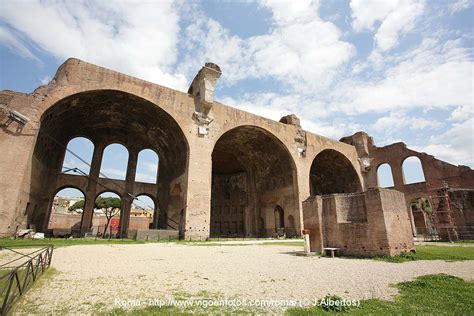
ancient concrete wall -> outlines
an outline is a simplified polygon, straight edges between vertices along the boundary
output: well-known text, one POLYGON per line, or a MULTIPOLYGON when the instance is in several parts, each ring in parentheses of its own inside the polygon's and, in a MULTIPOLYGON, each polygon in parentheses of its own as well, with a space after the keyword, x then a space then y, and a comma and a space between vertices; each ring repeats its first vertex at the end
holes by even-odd
POLYGON ((459 238, 466 240, 472 240, 474 237, 474 190, 464 189, 452 189, 448 191, 450 202, 452 210, 452 218, 455 225, 457 229, 456 230, 459 238))
MULTIPOLYGON (((416 235, 417 231, 423 231, 432 230, 433 220, 428 218, 425 214, 412 214, 410 206, 413 200, 419 198, 426 199, 432 202, 431 196, 439 195, 435 192, 445 184, 452 188, 457 188, 474 189, 474 170, 466 166, 456 166, 440 160, 426 153, 418 152, 408 148, 405 144, 401 142, 392 144, 382 147, 376 147, 371 137, 362 131, 350 136, 342 138, 341 141, 355 146, 359 155, 359 159, 367 161, 368 165, 364 177, 367 188, 371 188, 378 187, 378 183, 377 170, 381 165, 386 163, 390 166, 394 183, 394 189, 404 193, 407 207, 407 211, 411 219, 411 223, 413 235, 416 235), (410 157, 417 157, 420 161, 425 180, 424 182, 406 184, 403 171, 403 162, 410 157), (420 227, 416 227, 415 216, 417 217, 416 222, 420 225, 424 222, 426 226, 420 227)), ((463 213, 452 214, 456 217, 456 225, 464 226, 463 213)))
MULTIPOLYGON (((293 165, 292 177, 293 205, 288 212, 294 215, 295 229, 299 233, 303 221, 300 203, 309 196, 309 175, 312 162, 318 153, 329 148, 337 151, 349 159, 364 188, 356 147, 303 131, 300 126, 273 121, 214 102, 208 114, 214 119, 206 125, 197 122, 195 112, 201 110, 198 99, 189 94, 163 87, 75 59, 68 59, 58 70, 54 78, 48 85, 40 87, 31 94, 23 94, 7 91, 1 92, 0 100, 2 109, 0 141, 0 148, 4 154, 0 155, 0 234, 12 234, 17 227, 35 222, 43 229, 48 220, 48 210, 56 187, 65 145, 71 137, 86 136, 94 141, 94 137, 101 136, 95 148, 94 156, 100 160, 102 150, 108 143, 119 142, 128 145, 135 142, 138 136, 143 147, 150 147, 154 134, 173 138, 173 146, 166 146, 172 141, 157 144, 166 154, 163 160, 171 165, 175 160, 184 167, 169 168, 174 174, 164 175, 158 186, 157 198, 161 208, 170 210, 169 216, 179 220, 183 218, 183 230, 185 237, 201 239, 209 237, 211 203, 212 153, 215 145, 221 136, 231 129, 243 126, 254 126, 264 130, 275 138, 287 152, 293 165), (77 126, 59 126, 53 113, 59 113, 65 119, 69 110, 89 104, 91 112, 105 104, 114 111, 101 130, 97 124, 88 136, 86 128, 77 133, 77 126), (155 112, 179 128, 179 133, 163 132, 149 127, 155 112), (8 112, 15 110, 31 119, 21 131, 15 122, 8 122, 8 112), (108 127, 125 126, 127 116, 134 119, 129 126, 133 137, 125 129, 107 133, 108 127), (127 102, 132 102, 151 114, 139 116, 133 108, 126 106, 127 102), (182 189, 173 201, 172 191, 177 185, 182 189), (48 139, 47 134, 57 135, 60 145, 48 139)), ((139 191, 133 180, 135 171, 133 166, 127 170, 126 192, 139 191)), ((86 194, 98 191, 96 186, 89 181, 86 194)), ((91 170, 97 177, 100 164, 94 162, 91 170)), ((90 213, 82 226, 86 231, 92 218, 90 213)), ((87 122, 87 111, 81 111, 78 119, 87 122)), ((124 229, 128 229, 128 216, 120 224, 124 229)), ((254 216, 252 225, 256 231, 259 218, 254 216)), ((129 150, 137 153, 142 148, 128 146, 129 150)))
POLYGON ((392 256, 404 251, 410 251, 414 249, 411 233, 410 220, 406 212, 404 201, 404 195, 398 191, 385 189, 371 189, 363 193, 345 194, 336 194, 311 197, 303 203, 303 209, 305 221, 305 229, 310 230, 310 242, 312 251, 321 252, 323 247, 331 247, 340 248, 341 255, 358 256, 380 256, 385 255, 392 256))
MULTIPOLYGON (((78 232, 80 231, 80 226, 82 219, 82 214, 72 214, 52 213, 49 222, 48 226, 48 230, 57 229, 65 230, 72 229, 78 232)), ((130 220, 130 229, 140 229, 144 230, 149 228, 150 222, 150 218, 144 217, 138 217, 132 216, 130 220)), ((102 233, 106 223, 106 218, 103 216, 93 216, 92 227, 98 227, 100 233, 102 233)))

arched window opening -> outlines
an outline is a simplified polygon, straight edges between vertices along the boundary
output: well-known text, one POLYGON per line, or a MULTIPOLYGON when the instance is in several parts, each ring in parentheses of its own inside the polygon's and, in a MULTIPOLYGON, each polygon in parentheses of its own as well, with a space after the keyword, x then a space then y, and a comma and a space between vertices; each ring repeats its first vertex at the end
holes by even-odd
POLYGON ((76 235, 80 233, 80 228, 85 202, 85 196, 81 191, 75 188, 69 187, 57 192, 53 199, 53 202, 51 207, 50 218, 48 224, 48 228, 54 237, 67 237, 76 235))
POLYGON ((67 174, 80 175, 88 175, 90 171, 90 166, 94 150, 94 145, 89 139, 82 137, 77 137, 70 140, 67 145, 67 149, 65 153, 62 168, 62 172, 67 174), (77 157, 79 155, 80 159, 77 157))
POLYGON ((152 226, 154 217, 155 209, 155 204, 154 200, 150 197, 146 195, 138 195, 134 200, 131 207, 131 210, 130 217, 131 215, 129 229, 138 229, 142 230, 144 229, 148 229, 152 226))
POLYGON ((118 144, 110 144, 105 148, 102 159, 100 172, 101 172, 100 177, 104 177, 104 175, 108 178, 120 180, 125 180, 127 170, 129 153, 125 146, 118 144))
POLYGON ((113 192, 104 192, 97 196, 94 207, 94 213, 92 227, 92 234, 104 238, 111 238, 116 236, 118 232, 120 222, 120 218, 122 206, 122 201, 121 197, 117 194, 113 192))
POLYGON ((135 180, 136 182, 153 183, 157 183, 158 168, 159 158, 156 152, 150 149, 143 149, 138 155, 135 180))
POLYGON ((416 183, 425 182, 425 178, 421 162, 419 158, 414 156, 413 156, 406 158, 403 162, 402 166, 404 179, 404 184, 409 184, 416 183))
POLYGON ((392 187, 394 186, 394 182, 391 167, 388 163, 384 163, 378 167, 377 172, 378 186, 383 188, 392 187))

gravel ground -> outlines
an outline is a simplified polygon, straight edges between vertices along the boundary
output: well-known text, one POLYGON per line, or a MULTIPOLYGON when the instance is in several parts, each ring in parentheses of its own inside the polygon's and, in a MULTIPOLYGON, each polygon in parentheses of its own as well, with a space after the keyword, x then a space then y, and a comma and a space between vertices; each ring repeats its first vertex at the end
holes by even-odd
POLYGON ((6 249, 0 249, 0 266, 7 265, 5 266, 9 268, 17 266, 29 260, 29 256, 22 256, 25 255, 32 255, 32 256, 36 255, 36 251, 42 249, 38 247, 29 247, 27 248, 14 248, 13 251, 6 249))
POLYGON ((437 261, 419 261, 403 263, 392 263, 363 259, 325 258, 297 256, 302 247, 277 245, 219 246, 198 246, 178 244, 149 244, 134 245, 96 245, 64 247, 54 250, 52 266, 59 272, 30 291, 18 305, 17 313, 92 313, 96 311, 117 308, 116 300, 139 300, 143 303, 147 298, 194 297, 223 297, 247 299, 319 299, 329 293, 350 299, 382 298, 391 299, 398 291, 389 284, 410 280, 417 276, 438 273, 445 273, 473 281, 474 261, 453 262, 437 261))

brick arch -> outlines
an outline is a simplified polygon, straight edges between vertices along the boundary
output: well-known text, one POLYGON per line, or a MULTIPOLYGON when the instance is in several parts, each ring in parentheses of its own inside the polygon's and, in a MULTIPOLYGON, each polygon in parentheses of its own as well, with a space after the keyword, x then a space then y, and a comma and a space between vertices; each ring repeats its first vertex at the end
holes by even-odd
POLYGON ((157 198, 151 194, 149 193, 143 192, 136 194, 135 194, 133 195, 136 197, 142 196, 146 196, 150 198, 150 199, 154 201, 153 202, 155 205, 156 208, 157 201, 156 200, 157 198))
MULTIPOLYGON (((85 192, 86 192, 86 188, 82 188, 76 185, 68 184, 64 184, 66 185, 62 185, 55 189, 54 193, 52 195, 51 201, 48 208, 46 225, 49 226, 49 222, 51 221, 53 203, 54 199, 59 192, 65 189, 74 189, 78 191, 82 194, 84 201, 84 205, 85 203, 88 198, 85 192)), ((79 223, 82 222, 84 211, 81 215, 81 218, 79 223)))
MULTIPOLYGON (((136 162, 137 157, 133 157, 136 147, 151 149, 159 155, 161 165, 166 167, 164 172, 159 173, 163 178, 163 182, 169 182, 184 175, 184 187, 187 180, 186 176, 188 168, 189 150, 189 142, 181 126, 169 112, 162 108, 138 95, 133 95, 122 90, 108 89, 79 89, 75 85, 64 91, 58 90, 56 94, 49 95, 38 107, 44 110, 41 114, 40 127, 35 146, 34 155, 37 159, 33 160, 35 165, 43 165, 39 168, 32 167, 34 171, 32 178, 45 178, 53 170, 60 172, 59 160, 64 160, 64 149, 60 149, 67 144, 65 140, 69 140, 74 136, 79 135, 93 141, 95 148, 100 144, 103 148, 100 162, 102 166, 106 140, 111 144, 119 144, 125 147, 128 153, 128 164, 132 161, 136 162), (54 102, 61 94, 65 97, 54 102), (70 91, 75 87, 77 91, 70 91), (100 133, 100 137, 93 136, 100 133)), ((34 218, 40 228, 45 226, 39 215, 34 218)), ((32 191, 43 190, 50 190, 50 188, 39 189, 36 185, 32 191)), ((39 210, 44 214, 46 204, 39 210)), ((163 201, 167 200, 166 196, 162 196, 163 201)))
MULTIPOLYGON (((246 123, 244 119, 243 121, 237 122, 228 123, 218 129, 218 133, 212 136, 213 140, 212 147, 215 148, 216 143, 221 139, 223 135, 239 128, 245 128, 247 127, 254 128, 266 134, 279 143, 292 158, 292 163, 296 168, 295 159, 296 157, 295 152, 292 148, 294 142, 290 142, 283 136, 289 131, 269 125, 265 126, 257 125, 253 122, 246 123)), ((274 124, 280 124, 286 126, 286 124, 274 122, 274 124)))
POLYGON ((229 233, 231 237, 236 229, 239 236, 259 236, 259 217, 268 218, 264 221, 267 235, 274 234, 274 219, 270 219, 273 215, 272 211, 276 204, 282 203, 287 212, 299 219, 299 203, 296 165, 293 157, 285 144, 273 133, 267 129, 254 125, 246 124, 231 128, 220 134, 214 144, 212 155, 212 183, 211 206, 211 234, 215 236, 224 236, 229 233), (230 226, 236 223, 244 222, 237 229, 230 226), (247 202, 240 204, 239 199, 247 202), (240 215, 234 217, 237 211, 240 215), (287 201, 283 200, 285 194, 287 201))
POLYGON ((236 124, 229 128, 227 125, 227 128, 221 129, 219 133, 214 137, 213 147, 214 149, 218 142, 225 134, 230 133, 241 128, 249 128, 254 129, 263 133, 277 143, 283 149, 284 149, 289 156, 292 167, 297 171, 295 160, 295 158, 291 151, 288 143, 283 140, 283 139, 276 130, 274 132, 272 129, 252 124, 236 124))
MULTIPOLYGON (((173 108, 173 100, 170 100, 167 91, 168 89, 146 81, 118 73, 114 71, 91 64, 75 58, 69 58, 60 66, 50 84, 38 88, 33 92, 39 96, 34 106, 36 110, 30 116, 38 121, 46 111, 60 101, 73 95, 97 91, 105 91, 110 90, 125 93, 136 96, 152 104, 172 117, 182 131, 186 130, 186 124, 181 118, 178 111, 173 108), (96 75, 98 78, 90 79, 91 75, 96 75), (90 80, 83 80, 85 76, 90 80)), ((192 103, 192 97, 189 97, 189 102, 192 103)))
POLYGON ((311 195, 321 195, 337 193, 352 193, 362 191, 362 184, 358 174, 351 160, 350 160, 342 153, 334 149, 324 149, 318 153, 312 162, 310 172, 310 183, 311 195))
POLYGON ((378 187, 382 187, 380 182, 379 175, 379 170, 381 166, 386 165, 390 168, 390 173, 392 184, 393 185, 388 187, 390 187, 394 186, 394 180, 393 171, 392 165, 388 162, 381 162, 376 166, 375 171, 377 179, 377 185, 378 187))
POLYGON ((403 182, 405 185, 408 184, 423 182, 426 182, 425 170, 422 157, 423 156, 410 154, 401 159, 400 165, 401 171, 402 169, 403 182), (404 167, 404 163, 410 158, 414 158, 418 160, 419 164, 419 170, 417 170, 417 172, 421 172, 418 176, 422 177, 424 179, 416 179, 422 181, 414 181, 408 182, 406 178, 407 178, 406 174, 406 167, 404 167))
MULTIPOLYGON (((62 163, 61 167, 65 166, 64 165, 67 152, 68 152, 67 149, 69 149, 69 145, 72 140, 79 138, 83 138, 89 141, 92 145, 92 156, 93 154, 94 150, 96 146, 96 145, 93 140, 86 136, 82 134, 78 134, 71 136, 67 141, 66 146, 63 151, 61 159, 62 163)), ((89 160, 89 165, 91 162, 91 161, 90 162, 89 160)), ((91 155, 91 160, 92 160, 92 157, 91 155)))

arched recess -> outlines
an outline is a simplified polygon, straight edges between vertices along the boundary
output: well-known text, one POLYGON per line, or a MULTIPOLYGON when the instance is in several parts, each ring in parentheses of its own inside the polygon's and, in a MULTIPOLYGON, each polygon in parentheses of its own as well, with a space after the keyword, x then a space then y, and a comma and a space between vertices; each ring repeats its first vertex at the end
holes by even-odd
POLYGON ((138 156, 136 173, 135 178, 135 182, 152 183, 157 183, 158 169, 159 159, 158 155, 154 150, 150 149, 144 149, 139 152, 138 156))
POLYGON ((437 234, 433 212, 431 204, 428 198, 420 197, 415 197, 410 202, 410 210, 411 210, 415 226, 416 234, 419 235, 435 235, 437 234))
POLYGON ((285 145, 274 135, 260 127, 245 125, 229 130, 220 137, 216 143, 212 155, 212 187, 211 210, 211 236, 272 236, 275 232, 274 208, 278 203, 285 209, 286 214, 299 218, 298 202, 295 164, 285 145))
POLYGON ((110 144, 105 148, 102 156, 100 172, 100 177, 106 177, 112 179, 125 180, 126 176, 129 158, 129 153, 127 148, 123 144, 113 143, 115 144, 110 144))
POLYGON ((337 151, 332 149, 327 149, 320 152, 314 159, 311 166, 310 175, 310 185, 311 195, 321 195, 337 193, 351 193, 358 192, 362 190, 361 184, 357 173, 352 164, 344 155, 337 151))
POLYGON ((50 235, 57 237, 66 237, 78 235, 80 232, 80 226, 85 203, 85 194, 78 188, 71 186, 67 186, 59 189, 57 191, 53 196, 47 229, 48 229, 50 235))
POLYGON ((405 159, 402 163, 403 176, 404 184, 409 184, 416 183, 425 182, 425 178, 424 173, 421 162, 419 158, 415 156, 410 156, 405 159))
POLYGON ((90 167, 94 150, 94 144, 88 138, 82 137, 75 137, 68 142, 67 147, 65 151, 62 168, 62 172, 67 174, 78 175, 88 175, 90 171, 90 167), (72 153, 80 153, 80 159, 72 153))
MULTIPOLYGON (((93 90, 70 95, 58 101, 44 112, 40 120, 40 128, 33 155, 30 191, 30 203, 37 206, 27 224, 35 224, 38 231, 45 231, 48 220, 47 214, 52 198, 44 198, 52 195, 62 166, 64 153, 68 140, 78 135, 92 139, 96 147, 93 156, 89 182, 89 187, 93 187, 99 176, 102 152, 107 144, 119 143, 130 149, 130 160, 134 160, 138 154, 135 150, 141 148, 153 149, 160 156, 160 170, 156 187, 156 202, 160 206, 159 227, 166 227, 166 218, 175 216, 179 220, 180 211, 185 208, 185 203, 187 184, 187 172, 189 149, 186 137, 175 119, 159 106, 135 95, 115 90, 93 90), (176 186, 180 190, 173 190, 176 186)), ((136 171, 133 163, 129 164, 127 174, 130 174, 130 179, 116 185, 109 186, 120 193, 133 193, 125 191, 133 186, 136 171)), ((83 233, 89 230, 92 224, 93 202, 84 210, 92 215, 83 225, 83 233)), ((124 195, 125 211, 129 212, 131 206, 130 195, 124 195)), ((94 198, 94 188, 87 194, 94 198)), ((128 228, 127 223, 123 223, 124 231, 128 228)), ((97 190, 104 188, 97 186, 97 190)))
POLYGON ((278 233, 281 228, 282 230, 285 226, 285 216, 284 211, 282 207, 278 205, 276 205, 274 210, 275 224, 275 232, 278 233))
POLYGON ((391 166, 387 163, 382 163, 377 169, 377 174, 378 186, 383 188, 392 187, 394 186, 394 182, 392 172, 391 166))
POLYGON ((137 195, 132 203, 132 208, 130 216, 130 229, 147 229, 152 227, 153 221, 155 217, 155 212, 157 211, 156 204, 154 198, 148 195, 144 194, 137 195))

